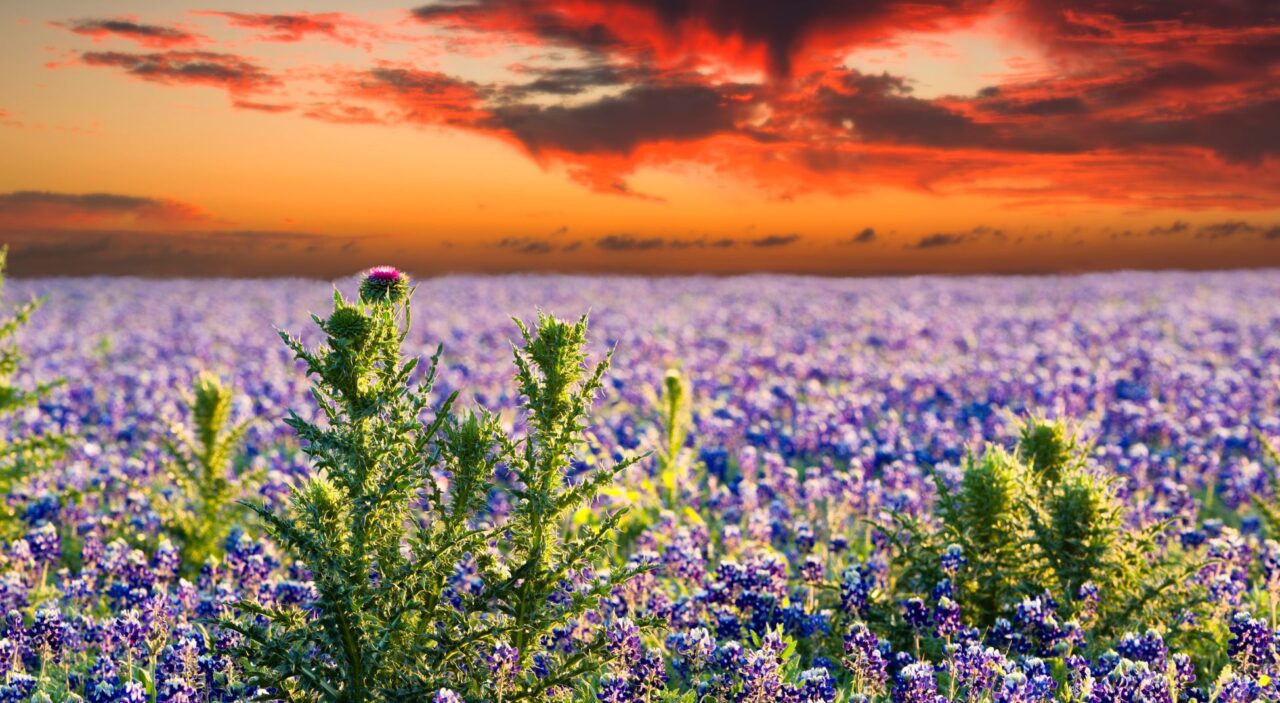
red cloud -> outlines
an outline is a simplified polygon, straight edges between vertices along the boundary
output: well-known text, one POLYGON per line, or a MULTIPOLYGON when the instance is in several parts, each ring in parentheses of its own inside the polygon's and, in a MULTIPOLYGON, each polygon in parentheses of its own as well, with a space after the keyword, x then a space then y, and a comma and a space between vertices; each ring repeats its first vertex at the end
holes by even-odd
POLYGON ((831 64, 831 51, 853 45, 882 42, 901 32, 947 29, 962 26, 986 12, 993 3, 987 0, 859 0, 812 0, 804 2, 780 2, 773 0, 550 0, 541 3, 522 0, 441 0, 417 8, 413 14, 421 21, 462 29, 514 35, 531 42, 563 45, 657 61, 666 66, 706 62, 707 58, 739 67, 762 68, 779 77, 831 64))
POLYGON ((279 80, 263 68, 243 58, 230 54, 201 51, 169 51, 147 54, 134 54, 118 52, 86 52, 81 55, 81 60, 85 65, 122 68, 130 75, 140 79, 158 83, 203 85, 222 88, 234 93, 252 92, 279 84, 279 80))
POLYGON ((486 88, 474 83, 453 78, 443 73, 391 67, 383 67, 366 72, 348 80, 345 89, 350 95, 362 99, 386 103, 396 108, 398 121, 420 124, 439 124, 475 128, 490 116, 483 105, 486 88))
MULTIPOLYGON (((1188 0, 1133 4, 1109 0, 1033 3, 1029 0, 818 0, 802 3, 749 0, 447 0, 416 9, 417 20, 450 32, 453 41, 509 46, 512 41, 581 58, 576 64, 536 58, 509 67, 508 78, 477 81, 405 64, 274 73, 238 56, 194 51, 149 54, 89 53, 84 63, 115 66, 146 81, 216 85, 234 93, 239 108, 283 112, 297 102, 303 117, 337 123, 438 125, 472 131, 511 143, 545 166, 557 168, 593 190, 633 195, 626 178, 640 167, 693 163, 757 181, 779 196, 812 189, 839 192, 890 185, 930 192, 965 192, 995 195, 1011 206, 1092 200, 1144 206, 1272 208, 1280 192, 1276 163, 1280 148, 1280 26, 1277 12, 1247 2, 1213 13, 1188 0), (898 32, 955 29, 996 8, 1044 46, 1050 68, 1036 77, 1005 81, 975 95, 928 99, 914 95, 909 77, 865 74, 843 67, 839 58, 849 47, 892 41, 898 32), (331 90, 281 104, 243 100, 240 94, 322 74, 331 90)), ((282 15, 215 13, 240 26, 264 29, 272 41, 350 37, 360 21, 338 13, 282 15)))
POLYGON ((244 109, 270 113, 278 113, 289 112, 295 109, 295 105, 265 103, 243 100, 233 100, 232 106, 239 109, 244 109))
POLYGON ((205 37, 180 29, 158 25, 141 23, 131 18, 114 18, 112 19, 88 19, 65 23, 55 23, 55 26, 63 27, 74 33, 98 39, 109 37, 118 37, 130 40, 148 48, 163 49, 185 46, 191 46, 207 41, 205 37))
POLYGON ((362 45, 362 37, 373 33, 375 29, 372 25, 362 22, 342 13, 305 13, 283 14, 245 13, 225 11, 203 11, 195 14, 226 18, 233 26, 264 31, 257 37, 264 41, 293 43, 302 41, 311 36, 319 36, 353 46, 362 45))

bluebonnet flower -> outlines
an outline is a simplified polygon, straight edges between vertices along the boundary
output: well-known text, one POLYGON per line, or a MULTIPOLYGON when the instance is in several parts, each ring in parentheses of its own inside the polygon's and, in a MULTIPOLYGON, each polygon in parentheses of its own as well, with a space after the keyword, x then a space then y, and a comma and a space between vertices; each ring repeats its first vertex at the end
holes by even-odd
POLYGON ((596 696, 601 703, 632 703, 636 700, 626 679, 613 673, 605 673, 601 678, 596 696))
POLYGON ((800 572, 804 581, 811 584, 818 583, 822 581, 825 568, 822 558, 815 554, 809 554, 805 558, 800 568, 800 572))
POLYGON ((797 685, 789 688, 787 700, 796 703, 832 703, 835 699, 836 692, 835 683, 830 674, 825 668, 811 668, 800 673, 797 685))
POLYGON ((1250 674, 1275 665, 1277 657, 1275 635, 1266 622, 1251 617, 1248 613, 1242 611, 1234 614, 1229 621, 1230 640, 1228 644, 1228 651, 1238 670, 1250 674))
POLYGON ((1164 671, 1167 666, 1168 651, 1160 634, 1154 630, 1149 630, 1146 634, 1140 636, 1133 633, 1127 633, 1116 646, 1116 651, 1121 657, 1136 661, 1146 662, 1154 671, 1164 671))
POLYGON ((606 634, 609 652, 615 657, 627 662, 634 661, 639 658, 641 651, 640 629, 630 618, 620 618, 607 629, 606 634))
POLYGON ((864 564, 852 564, 845 569, 842 575, 840 587, 841 605, 844 611, 851 614, 861 614, 865 611, 870 593, 875 584, 870 567, 864 564))
POLYGON ((941 638, 949 638, 960 632, 963 626, 959 604, 945 596, 941 596, 934 609, 933 616, 934 627, 936 635, 941 638))
POLYGON ((908 665, 898 673, 892 695, 894 703, 942 703, 946 699, 938 695, 936 678, 932 664, 921 662, 908 665))
POLYGON ((51 523, 46 523, 27 533, 24 539, 30 550, 31 558, 40 563, 52 563, 60 560, 62 550, 61 539, 55 526, 51 523))
POLYGON ((843 663, 863 686, 872 691, 879 691, 888 681, 888 666, 878 638, 862 623, 854 623, 844 639, 845 658, 843 663))
POLYGON ((504 691, 510 688, 516 676, 520 675, 519 651, 507 643, 498 641, 486 656, 486 663, 495 688, 500 691, 504 691))
POLYGON ((923 632, 929 628, 931 619, 930 611, 922 599, 914 597, 905 600, 901 602, 901 606, 903 617, 909 627, 918 633, 923 632))
POLYGON ((1251 703, 1260 700, 1260 689, 1256 681, 1246 676, 1238 675, 1233 675, 1219 686, 1212 696, 1212 700, 1216 703, 1251 703))
POLYGON ((954 577, 968 562, 967 558, 964 556, 962 547, 957 544, 949 544, 941 558, 941 569, 950 577, 954 577))

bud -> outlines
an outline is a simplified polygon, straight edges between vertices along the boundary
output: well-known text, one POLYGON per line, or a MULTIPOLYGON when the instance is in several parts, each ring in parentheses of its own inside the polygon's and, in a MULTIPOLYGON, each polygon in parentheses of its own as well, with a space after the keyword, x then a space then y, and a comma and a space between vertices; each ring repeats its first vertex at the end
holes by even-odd
POLYGON ((323 323, 323 328, 332 338, 349 342, 354 347, 360 347, 367 339, 372 327, 372 320, 357 308, 344 305, 336 308, 329 318, 323 323))
POLYGON ((367 272, 360 286, 360 296, 366 303, 397 302, 405 297, 408 292, 408 277, 393 266, 379 266, 371 269, 367 272))
POLYGON ((668 396, 675 405, 679 405, 683 398, 683 380, 679 371, 675 369, 671 369, 666 372, 664 379, 664 383, 668 396))

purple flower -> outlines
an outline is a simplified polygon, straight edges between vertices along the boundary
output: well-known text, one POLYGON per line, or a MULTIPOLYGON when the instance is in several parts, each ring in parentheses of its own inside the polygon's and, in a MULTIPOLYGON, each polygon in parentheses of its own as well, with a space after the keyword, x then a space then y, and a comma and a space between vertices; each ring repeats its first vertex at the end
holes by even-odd
POLYGON ((642 646, 639 627, 629 618, 619 618, 606 632, 607 646, 611 655, 626 663, 633 662, 639 658, 642 646))
POLYGON ((941 558, 941 568, 948 576, 953 577, 967 564, 967 560, 963 554, 962 546, 956 544, 949 544, 941 558))
POLYGON ((929 628, 931 617, 930 612, 923 600, 917 597, 913 597, 906 600, 902 601, 901 606, 904 619, 909 626, 918 633, 923 632, 929 628))
POLYGON ((887 662, 881 649, 879 639, 862 623, 854 623, 843 640, 846 657, 842 663, 852 672, 855 678, 863 684, 863 688, 872 691, 879 691, 888 680, 888 669, 887 662))
POLYGON ((1228 645, 1228 651, 1238 670, 1247 674, 1252 674, 1275 665, 1277 657, 1275 636, 1264 620, 1251 618, 1248 613, 1241 611, 1234 614, 1229 623, 1230 639, 1228 645))
POLYGON ((495 688, 501 691, 508 690, 521 671, 519 650, 505 642, 500 641, 495 643, 493 647, 486 656, 486 662, 495 688))
POLYGON ((959 632, 962 628, 960 605, 947 596, 943 596, 938 602, 934 609, 933 617, 936 634, 941 638, 949 638, 959 632))
POLYGON ((893 703, 940 703, 933 666, 925 661, 908 665, 898 674, 892 695, 893 703))
POLYGON ((437 691, 433 698, 433 703, 463 703, 462 699, 457 693, 450 689, 442 688, 437 691))

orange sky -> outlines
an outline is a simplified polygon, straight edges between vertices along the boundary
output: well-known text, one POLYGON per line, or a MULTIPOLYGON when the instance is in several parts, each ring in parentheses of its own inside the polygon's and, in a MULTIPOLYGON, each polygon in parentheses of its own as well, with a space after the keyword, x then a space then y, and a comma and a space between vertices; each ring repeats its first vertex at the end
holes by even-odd
POLYGON ((713 273, 769 270, 834 274, 1259 266, 1280 265, 1280 18, 1273 4, 1245 1, 1211 12, 1191 0, 1126 4, 1122 2, 822 1, 790 6, 764 0, 448 0, 424 5, 350 2, 344 11, 297 2, 187 6, 169 2, 4 2, 0 10, 0 240, 10 244, 14 275, 107 273, 338 274, 383 261, 423 272, 536 270, 713 273))

